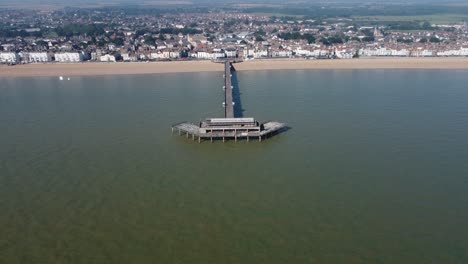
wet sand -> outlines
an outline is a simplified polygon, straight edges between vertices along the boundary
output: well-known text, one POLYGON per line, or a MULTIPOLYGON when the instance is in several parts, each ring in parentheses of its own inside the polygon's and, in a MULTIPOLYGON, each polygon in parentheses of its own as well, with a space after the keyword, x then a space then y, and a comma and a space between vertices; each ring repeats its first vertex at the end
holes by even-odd
MULTIPOLYGON (((33 64, 10 66, 0 65, 0 77, 29 77, 78 76, 88 76, 134 74, 180 73, 185 72, 204 72, 223 71, 223 66, 209 61, 176 61, 174 62, 153 62, 147 63, 143 62, 125 63, 71 63, 65 64, 59 63, 33 64)), ((236 64, 235 66, 238 71, 267 70, 321 69, 468 69, 468 58, 370 58, 368 59, 333 60, 279 59, 252 60, 236 64)))

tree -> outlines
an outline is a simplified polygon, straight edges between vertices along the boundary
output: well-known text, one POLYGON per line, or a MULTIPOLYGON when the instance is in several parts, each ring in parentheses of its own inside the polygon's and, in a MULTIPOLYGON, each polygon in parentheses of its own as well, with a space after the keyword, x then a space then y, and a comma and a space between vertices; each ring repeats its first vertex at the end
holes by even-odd
POLYGON ((408 44, 413 42, 413 40, 411 39, 399 38, 398 37, 397 42, 406 43, 408 44))
POLYGON ((372 31, 369 29, 365 29, 361 31, 364 35, 368 37, 372 37, 374 36, 373 31, 372 31))
POLYGON ((154 45, 155 43, 155 39, 151 36, 147 36, 144 41, 146 45, 154 45))
POLYGON ((440 39, 436 37, 431 37, 429 41, 432 43, 439 43, 440 41, 440 39))
POLYGON ((81 35, 94 36, 101 35, 105 33, 103 24, 68 24, 63 26, 56 29, 56 33, 60 36, 64 36, 68 37, 81 35))
POLYGON ((315 43, 316 39, 312 34, 305 34, 304 33, 303 38, 307 40, 309 44, 314 43, 315 43))
POLYGON ((315 43, 316 40, 314 35, 307 33, 302 35, 298 32, 294 32, 292 33, 282 33, 278 34, 278 37, 283 39, 286 40, 294 40, 303 39, 307 40, 309 44, 311 43, 315 43))
POLYGON ((117 46, 123 46, 124 44, 124 40, 121 38, 115 38, 112 42, 117 46))
POLYGON ((105 46, 106 42, 104 39, 100 39, 97 43, 98 46, 101 47, 105 46))
POLYGON ((116 61, 122 61, 123 59, 122 55, 120 53, 116 53, 114 54, 116 61))
POLYGON ((188 54, 189 55, 187 50, 183 49, 185 50, 180 51, 180 57, 183 58, 188 58, 188 54))
POLYGON ((355 55, 354 53, 353 58, 359 58, 360 57, 359 52, 359 50, 356 50, 355 55))
POLYGON ((47 42, 42 40, 38 40, 37 42, 36 40, 36 45, 39 46, 46 46, 49 44, 47 42))
POLYGON ((148 31, 140 29, 136 31, 135 36, 136 37, 142 36, 148 31))
POLYGON ((432 25, 427 21, 425 21, 422 25, 422 29, 429 30, 427 29, 432 29, 432 25))

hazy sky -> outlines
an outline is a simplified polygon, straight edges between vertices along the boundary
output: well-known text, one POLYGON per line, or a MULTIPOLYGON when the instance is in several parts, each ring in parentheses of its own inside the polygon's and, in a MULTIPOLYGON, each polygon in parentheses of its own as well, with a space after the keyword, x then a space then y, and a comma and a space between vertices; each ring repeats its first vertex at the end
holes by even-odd
MULTIPOLYGON (((287 4, 288 0, 6 0, 0 0, 0 7, 28 6, 29 5, 37 6, 46 5, 69 6, 76 6, 83 5, 87 6, 102 5, 125 3, 135 4, 144 3, 150 3, 154 5, 158 5, 170 3, 189 4, 195 4, 200 3, 207 4, 211 3, 219 5, 223 3, 233 4, 238 3, 253 3, 276 4, 287 4)), ((448 3, 464 3, 468 5, 468 0, 449 0, 445 1, 437 0, 289 0, 296 3, 300 2, 313 3, 325 3, 329 4, 340 3, 400 3, 404 4, 413 3, 428 3, 444 5, 448 3)))
MULTIPOLYGON (((126 2, 130 3, 141 2, 161 2, 165 3, 172 2, 190 2, 194 3, 201 2, 210 2, 217 3, 221 2, 234 3, 238 2, 273 3, 286 3, 289 1, 279 0, 0 0, 0 3, 19 3, 17 4, 25 3, 46 4, 57 3, 61 3, 65 4, 81 2, 92 3, 99 3, 126 2)), ((451 0, 447 1, 435 0, 301 0, 300 2, 317 3, 326 3, 349 2, 372 3, 372 2, 389 3, 402 3, 415 2, 424 3, 431 2, 443 4, 450 2, 457 2, 461 3, 468 2, 465 0, 451 0)), ((291 2, 298 2, 300 1, 295 0, 291 0, 291 2)))

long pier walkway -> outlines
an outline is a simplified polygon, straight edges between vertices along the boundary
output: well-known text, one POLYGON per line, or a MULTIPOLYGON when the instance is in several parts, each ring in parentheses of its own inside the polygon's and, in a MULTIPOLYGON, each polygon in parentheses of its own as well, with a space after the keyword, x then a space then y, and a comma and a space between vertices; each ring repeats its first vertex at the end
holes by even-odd
POLYGON ((225 67, 224 74, 225 102, 224 106, 225 108, 225 118, 234 118, 234 111, 233 90, 232 81, 231 62, 229 61, 224 62, 225 67))

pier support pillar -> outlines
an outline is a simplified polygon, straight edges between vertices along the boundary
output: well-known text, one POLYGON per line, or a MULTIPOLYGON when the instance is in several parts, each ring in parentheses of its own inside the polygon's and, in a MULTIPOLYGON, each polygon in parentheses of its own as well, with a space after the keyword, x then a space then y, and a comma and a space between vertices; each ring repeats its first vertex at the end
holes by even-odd
POLYGON ((178 129, 179 136, 181 136, 181 131, 182 130, 178 129))
POLYGON ((199 135, 198 142, 199 143, 201 143, 201 137, 199 135))
POLYGON ((195 140, 195 134, 192 134, 192 140, 195 140))
POLYGON ((259 137, 259 142, 263 141, 262 140, 262 137, 260 135, 259 137))
POLYGON ((249 142, 249 136, 247 136, 247 142, 249 142))

